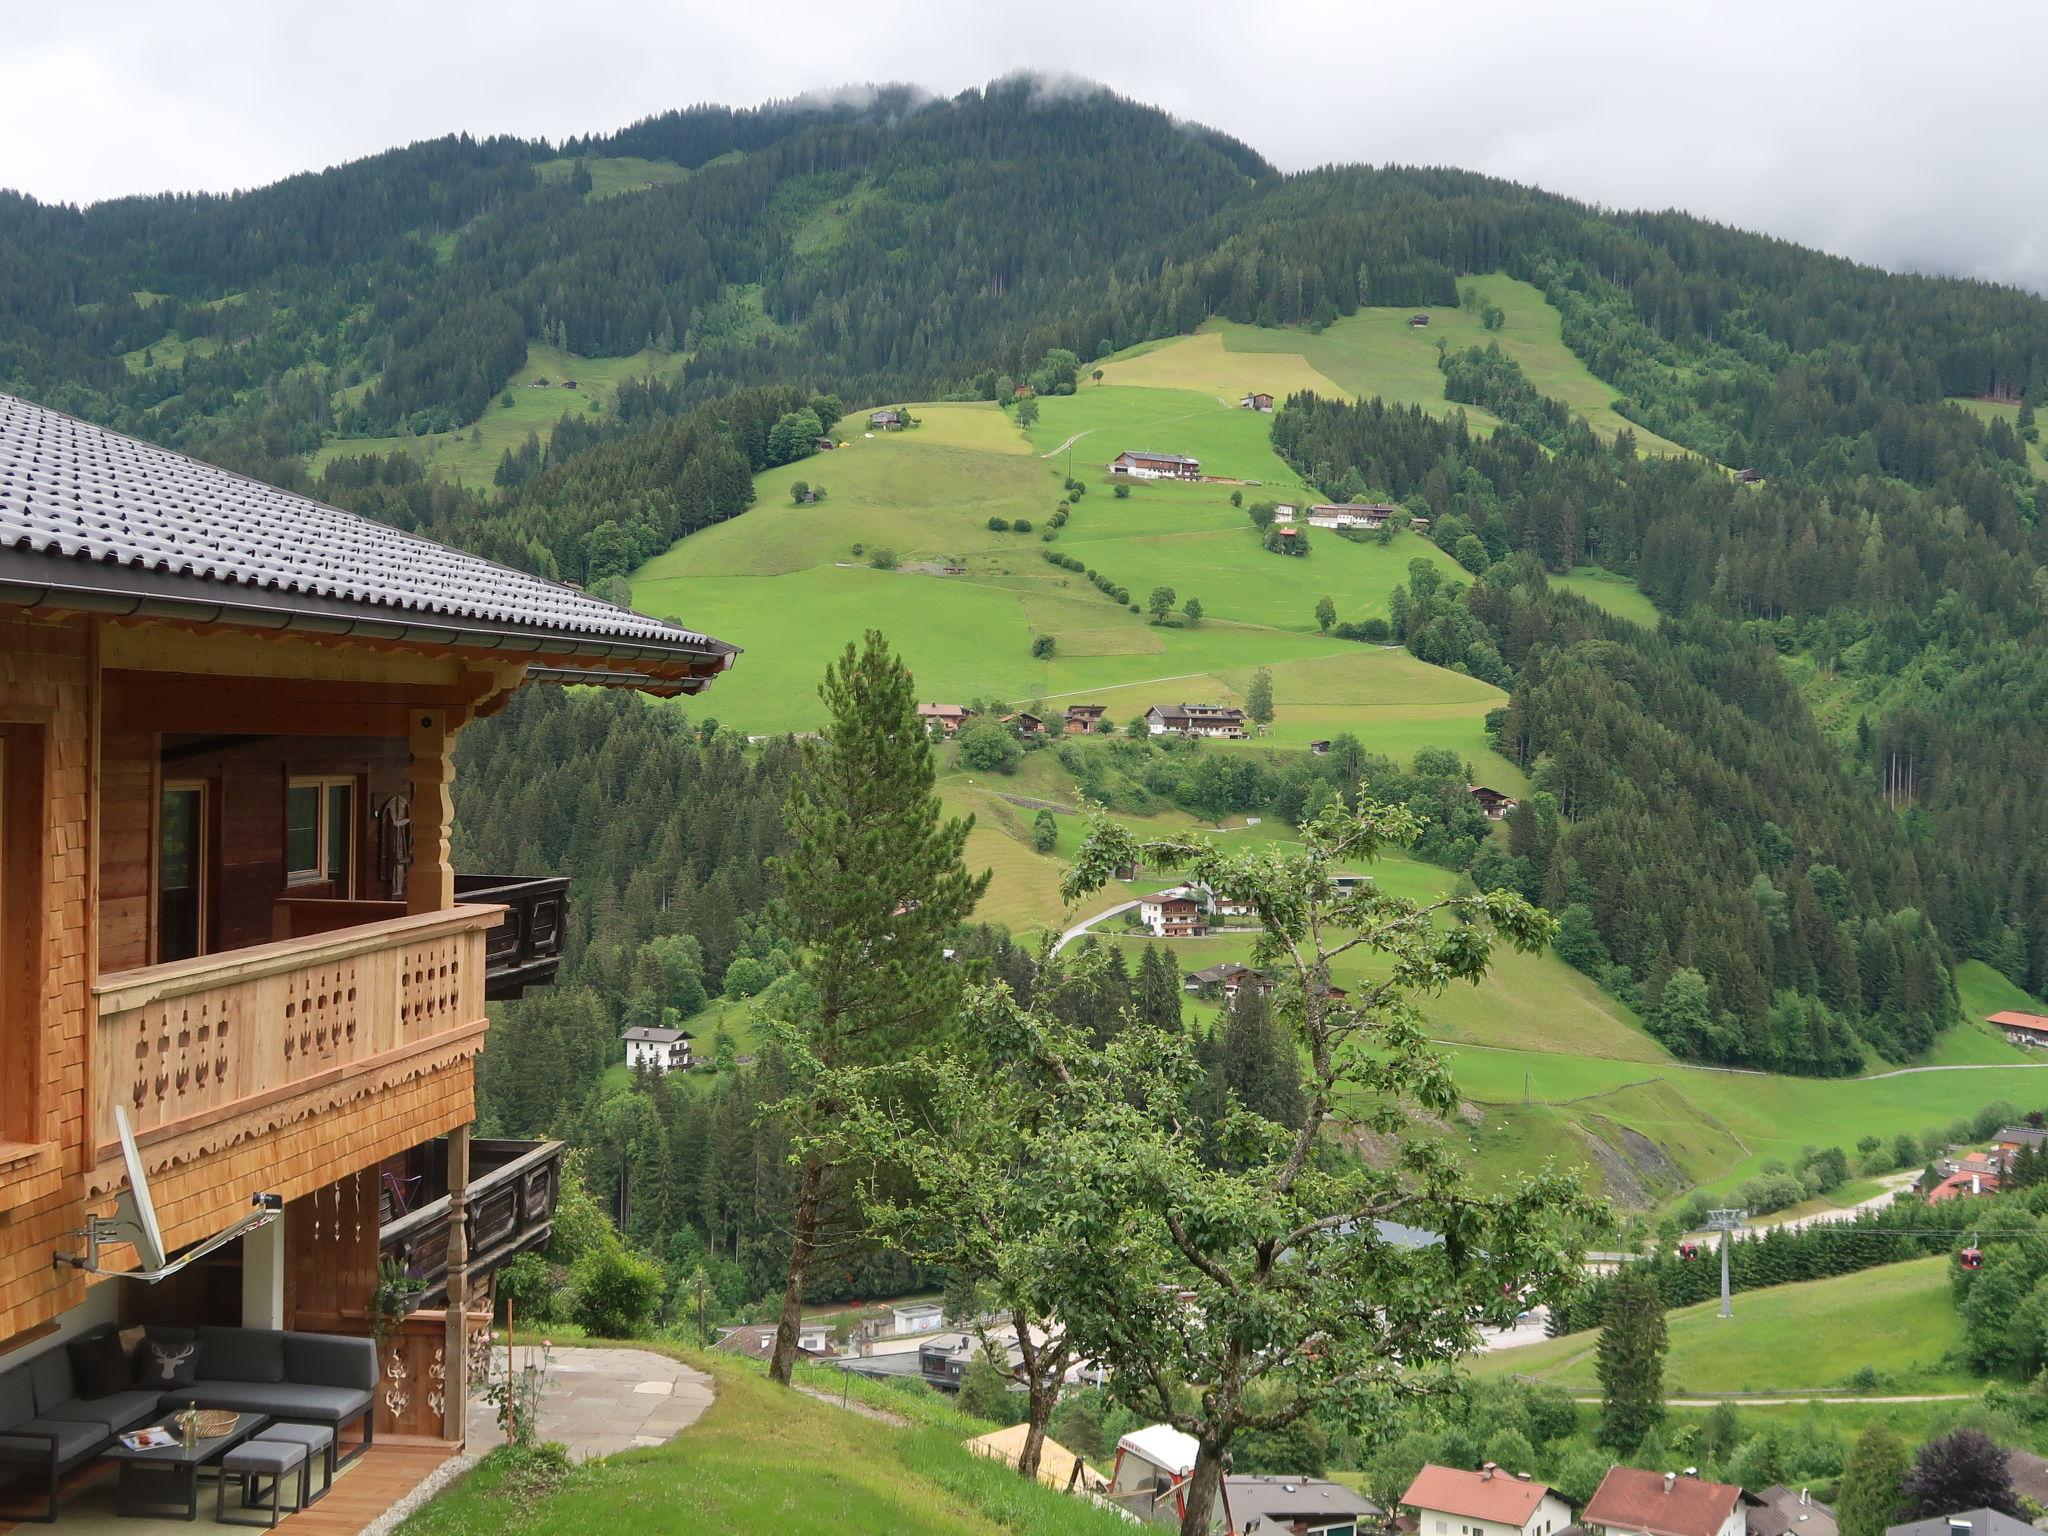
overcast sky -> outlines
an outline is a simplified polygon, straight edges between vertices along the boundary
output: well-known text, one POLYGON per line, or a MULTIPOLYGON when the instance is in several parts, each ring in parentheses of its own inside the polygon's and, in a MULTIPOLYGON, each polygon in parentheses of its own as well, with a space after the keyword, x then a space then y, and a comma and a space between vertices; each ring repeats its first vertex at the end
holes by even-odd
POLYGON ((1984 275, 2048 291, 2048 159, 2038 107, 2048 4, 1803 0, 1544 4, 1433 0, 788 0, 578 0, 326 0, 13 0, 0 53, 0 182, 48 200, 86 202, 138 191, 240 188, 451 130, 559 138, 703 100, 745 104, 863 81, 907 80, 944 95, 1018 69, 1077 74, 1243 138, 1285 170, 1341 161, 1451 164, 1508 176, 1614 207, 1677 207, 1897 268, 1984 275))

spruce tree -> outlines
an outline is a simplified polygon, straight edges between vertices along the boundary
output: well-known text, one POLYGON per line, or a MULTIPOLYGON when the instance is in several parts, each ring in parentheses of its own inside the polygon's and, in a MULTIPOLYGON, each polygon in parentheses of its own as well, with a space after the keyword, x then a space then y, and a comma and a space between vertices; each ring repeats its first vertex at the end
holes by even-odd
POLYGON ((1175 1027, 1182 1017, 1182 991, 1176 968, 1170 957, 1156 946, 1148 944, 1142 955, 1137 975, 1136 1002, 1138 1014, 1147 1024, 1157 1027, 1175 1027))
POLYGON ((913 679, 878 631, 870 631, 828 668, 819 693, 831 718, 824 743, 807 743, 807 772, 792 784, 786 813, 793 845, 774 865, 784 892, 774 908, 778 931, 796 945, 806 994, 778 1024, 778 1043, 797 1077, 786 1106, 798 1155, 787 1282, 769 1375, 786 1386, 791 1379, 806 1282, 829 1198, 830 1132, 843 1107, 829 1090, 817 1091, 818 1073, 888 1061, 953 1022, 961 971, 947 960, 944 946, 981 897, 990 875, 969 875, 961 857, 973 820, 942 819, 929 739, 919 720, 913 679))
POLYGON ((1906 1445, 1888 1425, 1878 1422, 1871 1424, 1859 1438, 1846 1463, 1838 1502, 1837 1517, 1840 1536, 1881 1536, 1897 1517, 1902 1500, 1902 1487, 1909 1463, 1906 1445))
POLYGON ((1611 1283, 1596 1352, 1596 1370, 1602 1386, 1603 1411, 1600 1435, 1602 1443, 1619 1453, 1631 1453, 1664 1418, 1663 1366, 1667 1337, 1663 1305, 1652 1277, 1640 1265, 1624 1265, 1611 1283))

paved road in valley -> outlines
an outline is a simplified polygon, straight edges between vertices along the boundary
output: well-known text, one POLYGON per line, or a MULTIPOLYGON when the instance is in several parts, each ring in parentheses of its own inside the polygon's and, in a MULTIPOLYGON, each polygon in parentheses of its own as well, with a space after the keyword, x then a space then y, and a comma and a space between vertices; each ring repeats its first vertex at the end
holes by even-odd
POLYGON ((1069 943, 1076 939, 1097 923, 1137 907, 1141 903, 1134 899, 1111 907, 1084 919, 1064 930, 1052 948, 1051 954, 1056 955, 1069 943))

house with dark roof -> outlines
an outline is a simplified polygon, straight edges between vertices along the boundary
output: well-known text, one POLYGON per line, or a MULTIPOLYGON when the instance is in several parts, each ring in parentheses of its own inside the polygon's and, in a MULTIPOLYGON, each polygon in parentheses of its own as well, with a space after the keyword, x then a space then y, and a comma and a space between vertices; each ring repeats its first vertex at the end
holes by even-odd
POLYGON ((622 1038, 626 1047, 626 1062, 630 1071, 643 1069, 662 1073, 688 1069, 693 1065, 692 1052, 693 1034, 680 1029, 637 1025, 624 1031, 622 1038))
POLYGON ((1989 1508, 1978 1508, 1887 1527, 1885 1536, 2040 1536, 2036 1529, 2024 1521, 1989 1508))
POLYGON ((1401 1508, 1412 1512, 1418 1536, 1555 1536, 1573 1523, 1570 1505, 1546 1485, 1488 1462, 1476 1472, 1429 1463, 1422 1468, 1400 1500, 1401 1508))
POLYGON ((1702 1479, 1690 1471, 1682 1473, 1615 1466, 1610 1469, 1580 1516, 1581 1525, 1609 1536, 1746 1536, 1744 1497, 1741 1487, 1702 1479))
POLYGON ((1795 1490, 1783 1484, 1774 1484, 1758 1492, 1744 1493, 1746 1536, 1838 1536, 1838 1528, 1833 1508, 1811 1497, 1810 1490, 1803 1487, 1795 1490))
POLYGON ((1320 1478, 1288 1475, 1232 1475, 1224 1479, 1224 1491, 1231 1531, 1314 1536, 1356 1536, 1361 1527, 1378 1522, 1383 1512, 1377 1504, 1343 1485, 1320 1478))
MULTIPOLYGON (((714 1347, 721 1351, 752 1359, 767 1360, 772 1355, 778 1324, 744 1324, 722 1329, 714 1347)), ((799 1326, 797 1352, 802 1358, 825 1359, 831 1355, 832 1330, 830 1324, 815 1323, 799 1326)))
POLYGON ((1245 713, 1234 706, 1183 703, 1176 705, 1154 705, 1144 716, 1150 735, 1177 734, 1190 737, 1241 739, 1245 736, 1245 713))
POLYGON ((1518 802, 1513 797, 1486 786, 1474 785, 1468 787, 1468 793, 1490 821, 1501 821, 1516 808, 1518 802))
POLYGON ((2003 1127, 1993 1139, 1994 1149, 2001 1154, 2008 1163, 2023 1150, 2031 1150, 2038 1153, 2048 1150, 2048 1130, 2028 1124, 2016 1124, 2003 1127))
POLYGON ((869 427, 874 430, 891 431, 901 429, 905 424, 904 412, 896 409, 884 409, 872 412, 868 419, 869 427))
POLYGON ((1337 530, 1358 529, 1370 531, 1382 528, 1403 509, 1392 503, 1341 503, 1312 505, 1307 512, 1306 521, 1312 527, 1337 530))
POLYGON ((1126 451, 1119 454, 1108 466, 1109 473, 1139 479, 1163 479, 1200 480, 1200 467, 1198 459, 1180 455, 1147 451, 1126 451))
MULTIPOLYGON (((496 1266, 548 1236, 557 1166, 542 1143, 471 1143, 487 1005, 552 977, 568 923, 566 880, 457 867, 452 786, 457 740, 525 687, 570 683, 670 696, 696 694, 735 661, 731 644, 28 402, 0 395, 0 1076, 0 1334, 11 1359, 117 1317, 115 1274, 184 1277, 152 1294, 163 1324, 365 1333, 380 1259, 419 1266, 447 1326, 412 1325, 387 1344, 390 1366, 418 1382, 443 1369, 445 1392, 375 1395, 363 1430, 460 1442, 464 1435, 470 1290, 496 1266), (503 1224, 451 1247, 463 1202, 503 1224), (486 1182, 516 1165, 519 1183, 486 1182)), ((96 1436, 142 1424, 125 1409, 96 1436)))
POLYGON ((1106 705, 1096 704, 1079 704, 1066 707, 1063 722, 1063 731, 1067 734, 1087 734, 1094 731, 1106 712, 1106 705))
POLYGON ((1271 393, 1255 391, 1242 398, 1239 403, 1240 407, 1266 413, 1272 412, 1274 408, 1274 397, 1271 393))

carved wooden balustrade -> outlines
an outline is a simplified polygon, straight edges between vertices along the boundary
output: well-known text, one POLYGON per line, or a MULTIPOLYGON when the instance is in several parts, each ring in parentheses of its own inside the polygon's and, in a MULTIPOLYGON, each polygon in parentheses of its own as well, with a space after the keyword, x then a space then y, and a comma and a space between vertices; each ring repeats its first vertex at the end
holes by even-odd
POLYGON ((103 1151, 117 1139, 113 1108, 123 1106, 138 1136, 146 1140, 292 1106, 299 1114, 318 1111, 307 1098, 324 1090, 359 1090, 364 1074, 401 1073, 408 1061, 484 1026, 485 935, 501 921, 496 906, 462 906, 440 912, 390 918, 325 933, 107 975, 98 980, 93 1129, 103 1151))

